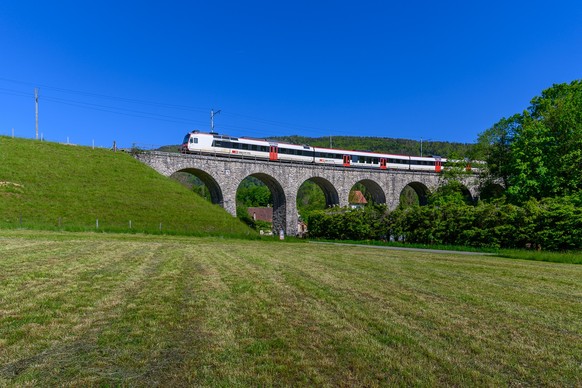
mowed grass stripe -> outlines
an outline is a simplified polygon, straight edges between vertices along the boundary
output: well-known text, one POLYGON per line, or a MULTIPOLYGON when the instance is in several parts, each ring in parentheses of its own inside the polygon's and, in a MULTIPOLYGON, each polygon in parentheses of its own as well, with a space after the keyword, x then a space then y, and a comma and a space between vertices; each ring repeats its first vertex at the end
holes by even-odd
POLYGON ((201 385, 205 386, 278 385, 474 385, 522 384, 560 386, 582 384, 582 286, 581 266, 507 260, 497 258, 379 250, 356 247, 341 248, 307 244, 194 238, 84 234, 39 234, 31 245, 30 232, 1 232, 0 238, 10 242, 0 247, 0 310, 0 385, 44 384, 101 385, 201 385), (25 252, 13 248, 21 243, 28 245, 25 252))

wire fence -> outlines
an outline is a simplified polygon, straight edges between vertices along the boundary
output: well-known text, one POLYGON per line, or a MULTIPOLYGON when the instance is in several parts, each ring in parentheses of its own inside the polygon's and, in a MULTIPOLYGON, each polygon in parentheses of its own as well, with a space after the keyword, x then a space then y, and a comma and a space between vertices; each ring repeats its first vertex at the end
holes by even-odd
POLYGON ((75 142, 74 138, 67 136, 61 139, 56 139, 45 137, 43 133, 40 133, 38 138, 23 135, 13 129, 10 130, 0 130, 0 136, 16 139, 34 140, 42 142, 58 143, 59 144, 75 146, 87 147, 95 149, 106 149, 118 151, 128 151, 132 150, 151 151, 162 150, 174 152, 179 152, 178 146, 163 144, 154 144, 131 142, 132 143, 126 142, 121 143, 115 140, 112 140, 107 143, 100 142, 98 145, 94 139, 88 144, 75 142))
POLYGON ((116 221, 110 221, 97 218, 91 221, 85 220, 72 220, 68 218, 59 217, 54 219, 35 219, 31 217, 24 216, 20 216, 15 219, 9 219, 5 218, 0 221, 0 229, 18 229, 84 232, 120 233, 137 234, 175 235, 194 236, 227 236, 245 238, 250 238, 257 237, 258 234, 249 230, 245 231, 235 225, 206 225, 159 221, 160 222, 144 221, 138 221, 128 220, 124 222, 116 221))

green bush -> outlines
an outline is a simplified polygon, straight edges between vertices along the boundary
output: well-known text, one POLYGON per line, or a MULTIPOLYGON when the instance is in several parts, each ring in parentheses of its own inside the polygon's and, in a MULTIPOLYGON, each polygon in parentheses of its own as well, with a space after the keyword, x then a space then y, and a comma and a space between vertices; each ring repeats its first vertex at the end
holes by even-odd
POLYGON ((529 248, 556 251, 582 250, 582 209, 579 196, 553 199, 531 200, 520 206, 506 203, 503 198, 489 203, 481 202, 474 206, 466 203, 453 194, 451 202, 441 199, 432 202, 427 206, 413 206, 401 207, 389 213, 384 206, 370 206, 359 210, 343 209, 314 212, 310 215, 308 225, 309 237, 340 240, 390 240, 414 244, 445 245, 517 249, 529 248))

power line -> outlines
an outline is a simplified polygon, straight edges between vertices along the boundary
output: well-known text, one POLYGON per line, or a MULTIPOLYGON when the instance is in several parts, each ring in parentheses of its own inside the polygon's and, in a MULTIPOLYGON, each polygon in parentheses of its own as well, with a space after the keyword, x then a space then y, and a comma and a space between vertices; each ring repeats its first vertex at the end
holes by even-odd
POLYGON ((35 85, 43 88, 49 90, 66 93, 75 94, 106 99, 138 104, 156 106, 168 108, 202 112, 207 112, 207 108, 202 108, 183 105, 164 103, 144 100, 128 98, 97 93, 70 89, 51 86, 43 84, 20 81, 0 77, 0 80, 25 85, 35 85))
MULTIPOLYGON (((51 102, 104 112, 154 120, 171 122, 189 125, 205 125, 203 120, 190 119, 173 115, 148 112, 117 106, 106 105, 73 99, 61 98, 49 95, 46 91, 50 91, 113 101, 130 104, 201 113, 207 114, 209 108, 205 108, 128 98, 58 87, 42 84, 21 81, 0 77, 0 81, 24 85, 32 85, 43 88, 43 101, 51 102)), ((226 111, 221 114, 234 119, 243 119, 251 124, 246 126, 225 123, 221 124, 221 128, 244 131, 244 133, 260 133, 260 136, 271 136, 275 135, 276 128, 285 129, 295 133, 307 131, 311 136, 320 137, 329 135, 329 131, 316 126, 292 123, 269 119, 261 118, 249 115, 226 111)), ((11 89, 0 88, 0 93, 21 96, 30 96, 30 94, 11 89)), ((341 134, 343 130, 335 132, 341 134)), ((352 131, 345 136, 352 135, 352 131)))
POLYGON ((38 88, 36 88, 34 89, 35 101, 35 124, 36 138, 38 141, 38 96, 38 88))
POLYGON ((71 100, 53 97, 44 97, 44 100, 61 104, 106 112, 142 118, 147 118, 165 121, 187 124, 201 124, 204 122, 185 118, 174 116, 142 111, 99 104, 84 102, 76 100, 71 100))

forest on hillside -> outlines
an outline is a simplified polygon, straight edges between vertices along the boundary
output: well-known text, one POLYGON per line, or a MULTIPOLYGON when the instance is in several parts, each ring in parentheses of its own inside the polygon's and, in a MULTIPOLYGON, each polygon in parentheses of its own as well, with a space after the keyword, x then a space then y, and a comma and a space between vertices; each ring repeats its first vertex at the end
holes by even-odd
POLYGON ((427 140, 417 140, 375 137, 345 136, 313 137, 295 136, 281 136, 270 138, 274 140, 295 144, 306 144, 315 147, 320 147, 374 152, 418 156, 430 156, 436 155, 448 158, 455 157, 478 159, 477 149, 474 144, 427 140))

